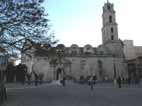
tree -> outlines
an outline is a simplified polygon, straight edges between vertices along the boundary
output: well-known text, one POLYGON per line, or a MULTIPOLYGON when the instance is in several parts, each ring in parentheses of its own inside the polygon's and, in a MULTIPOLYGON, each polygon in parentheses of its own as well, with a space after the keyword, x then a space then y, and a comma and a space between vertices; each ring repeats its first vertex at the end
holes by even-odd
POLYGON ((50 44, 56 43, 56 41, 53 41, 52 37, 55 37, 51 35, 53 34, 49 34, 49 28, 47 16, 49 15, 45 13, 44 7, 42 7, 42 2, 43 4, 44 0, 0 0, 0 46, 1 46, 8 51, 7 52, 11 54, 16 53, 19 51, 25 53, 25 51, 22 51, 22 48, 26 40, 28 39, 36 43, 41 43, 39 42, 50 44))

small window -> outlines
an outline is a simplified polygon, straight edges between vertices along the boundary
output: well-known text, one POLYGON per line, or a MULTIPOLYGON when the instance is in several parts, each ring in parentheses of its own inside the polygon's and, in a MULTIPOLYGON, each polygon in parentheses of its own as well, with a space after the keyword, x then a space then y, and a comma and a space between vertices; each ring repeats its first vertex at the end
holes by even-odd
POLYGON ((101 68, 102 68, 103 64, 101 60, 96 61, 98 62, 98 67, 101 68))
POLYGON ((108 4, 107 9, 110 10, 110 6, 108 4))
POLYGON ((109 23, 112 23, 112 16, 109 16, 109 23))
POLYGON ((87 48, 86 47, 87 51, 91 49, 88 47, 87 48))
POLYGON ((114 40, 114 36, 112 34, 111 36, 111 40, 114 40))
POLYGON ((80 60, 80 69, 83 70, 85 69, 86 61, 87 60, 80 60))
POLYGON ((115 32, 114 31, 112 27, 111 28, 111 33, 115 32))

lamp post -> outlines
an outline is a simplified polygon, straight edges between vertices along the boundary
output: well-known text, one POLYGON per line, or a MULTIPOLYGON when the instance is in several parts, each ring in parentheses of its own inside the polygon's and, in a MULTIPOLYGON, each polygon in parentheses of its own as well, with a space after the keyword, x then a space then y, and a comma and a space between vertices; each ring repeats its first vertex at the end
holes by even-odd
POLYGON ((113 60, 113 65, 114 75, 114 79, 116 79, 116 67, 115 60, 115 56, 113 60))
POLYGON ((117 83, 116 79, 117 75, 116 70, 115 57, 114 55, 113 58, 113 65, 114 77, 113 75, 114 79, 113 82, 114 80, 114 85, 115 87, 117 83))
POLYGON ((93 69, 94 69, 94 65, 93 64, 89 64, 90 74, 90 76, 94 76, 93 69))
POLYGON ((1 77, 0 81, 2 82, 4 77, 4 68, 3 64, 0 64, 0 69, 1 67, 0 72, 1 76, 0 77, 1 77))
MULTIPOLYGON (((0 78, 1 76, 0 82, 4 81, 3 80, 3 73, 1 69, 0 68, 0 76, 1 74, 0 78)), ((1 68, 1 65, 0 67, 1 68)))

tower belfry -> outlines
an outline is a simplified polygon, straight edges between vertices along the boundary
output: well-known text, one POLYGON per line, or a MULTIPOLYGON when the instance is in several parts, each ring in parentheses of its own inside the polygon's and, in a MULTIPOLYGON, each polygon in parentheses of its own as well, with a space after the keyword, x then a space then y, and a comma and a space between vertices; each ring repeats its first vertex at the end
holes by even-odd
POLYGON ((102 43, 103 43, 102 45, 108 49, 113 56, 121 57, 125 56, 123 54, 123 44, 121 40, 119 40, 118 35, 118 29, 115 15, 115 11, 112 3, 109 2, 109 0, 107 0, 107 4, 106 2, 103 7, 102 22, 103 20, 102 24, 103 22, 102 29, 102 43))
POLYGON ((109 41, 113 41, 118 40, 118 31, 115 15, 115 11, 113 5, 114 4, 109 3, 109 0, 107 0, 107 4, 106 2, 105 5, 103 7, 103 12, 102 17, 103 21, 102 34, 102 40, 103 44, 109 41))

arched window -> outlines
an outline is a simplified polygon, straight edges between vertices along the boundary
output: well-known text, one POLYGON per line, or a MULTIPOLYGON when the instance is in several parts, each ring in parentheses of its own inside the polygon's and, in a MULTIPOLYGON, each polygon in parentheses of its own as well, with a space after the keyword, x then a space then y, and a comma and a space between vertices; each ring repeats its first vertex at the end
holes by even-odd
POLYGON ((110 6, 108 4, 107 9, 110 10, 110 6))
POLYGON ((112 23, 112 16, 110 14, 109 19, 109 23, 112 23))
POLYGON ((115 32, 114 31, 112 26, 111 29, 111 33, 115 32))
POLYGON ((98 60, 98 65, 99 73, 100 77, 103 77, 104 72, 103 71, 103 62, 100 60, 98 60))
POLYGON ((98 68, 101 69, 103 65, 102 61, 100 60, 98 60, 98 68))
POLYGON ((114 36, 112 34, 111 36, 111 40, 114 40, 114 36))

